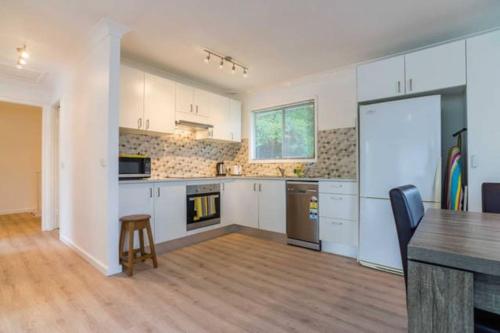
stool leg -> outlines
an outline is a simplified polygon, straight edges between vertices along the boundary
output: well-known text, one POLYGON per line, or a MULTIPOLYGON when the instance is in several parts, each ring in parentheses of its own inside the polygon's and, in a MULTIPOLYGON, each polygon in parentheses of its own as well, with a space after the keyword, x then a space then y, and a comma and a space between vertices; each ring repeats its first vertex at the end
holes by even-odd
POLYGON ((128 251, 128 261, 127 274, 131 277, 133 273, 134 257, 134 228, 130 225, 128 229, 129 233, 129 239, 128 246, 129 244, 128 251))
POLYGON ((125 234, 125 226, 122 222, 120 230, 119 249, 119 261, 121 264, 122 259, 124 256, 125 234))
MULTIPOLYGON (((138 232, 139 233, 140 249, 141 256, 143 256, 147 253, 145 251, 144 240, 144 231, 143 229, 139 229, 138 232)), ((145 261, 143 258, 142 261, 145 261)))
POLYGON ((147 224, 146 231, 147 229, 148 239, 149 243, 150 251, 152 255, 153 264, 154 268, 157 268, 158 266, 157 259, 156 255, 154 242, 150 225, 149 221, 147 224))

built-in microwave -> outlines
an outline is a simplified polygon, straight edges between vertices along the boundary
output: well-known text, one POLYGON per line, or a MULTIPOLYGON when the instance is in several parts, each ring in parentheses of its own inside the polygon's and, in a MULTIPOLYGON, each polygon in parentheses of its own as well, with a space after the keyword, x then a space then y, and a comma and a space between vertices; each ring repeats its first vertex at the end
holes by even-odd
POLYGON ((148 157, 140 155, 127 155, 121 154, 119 157, 119 179, 123 180, 126 179, 136 179, 147 178, 151 177, 151 159, 148 157))

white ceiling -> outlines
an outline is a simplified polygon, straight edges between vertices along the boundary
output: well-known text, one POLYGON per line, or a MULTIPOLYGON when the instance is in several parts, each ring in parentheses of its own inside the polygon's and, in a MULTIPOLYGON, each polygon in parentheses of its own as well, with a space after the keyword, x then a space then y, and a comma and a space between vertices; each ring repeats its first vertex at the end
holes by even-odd
POLYGON ((132 31, 124 37, 122 47, 127 55, 156 65, 177 74, 184 75, 232 91, 241 91, 263 86, 410 49, 480 31, 500 25, 500 1, 496 0, 308 0, 147 0, 3 0, 0 9, 0 64, 15 64, 16 57, 15 48, 26 42, 32 54, 28 69, 41 73, 57 71, 73 53, 94 24, 102 17, 107 16, 129 27, 132 31), (233 57, 249 67, 249 77, 245 79, 240 75, 231 75, 228 67, 221 72, 214 62, 208 65, 203 62, 203 48, 208 48, 233 57))

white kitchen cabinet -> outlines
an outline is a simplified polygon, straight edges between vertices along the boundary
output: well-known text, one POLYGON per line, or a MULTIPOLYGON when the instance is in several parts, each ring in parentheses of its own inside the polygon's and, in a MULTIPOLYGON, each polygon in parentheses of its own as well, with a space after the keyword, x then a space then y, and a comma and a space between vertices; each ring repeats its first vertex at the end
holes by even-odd
POLYGON ((324 242, 331 242, 335 244, 339 244, 347 246, 351 246, 357 242, 357 229, 354 221, 336 219, 325 217, 320 217, 320 239, 324 242))
POLYGON ((175 85, 176 92, 175 90, 176 97, 175 106, 176 113, 183 113, 192 114, 194 111, 194 88, 189 86, 177 83, 175 85))
POLYGON ((176 93, 175 91, 176 97, 175 107, 176 113, 176 119, 185 121, 202 123, 207 124, 209 123, 208 117, 210 117, 211 109, 214 108, 214 104, 218 102, 218 98, 222 97, 206 91, 182 84, 176 82, 176 93))
POLYGON ((224 97, 199 89, 194 88, 194 111, 197 116, 206 117, 210 117, 212 110, 220 106, 219 104, 223 103, 224 97))
POLYGON ((466 62, 465 41, 461 40, 411 53, 405 55, 406 93, 410 94, 436 90, 458 86, 462 86, 466 84, 466 62))
POLYGON ((156 183, 154 189, 153 194, 155 198, 154 212, 155 220, 155 242, 160 243, 185 236, 186 232, 186 184, 168 183, 156 183))
POLYGON ((359 65, 357 69, 357 89, 358 101, 362 102, 393 97, 408 95, 466 85, 466 62, 465 41, 462 40, 425 49, 404 55, 381 60, 366 64, 359 65))
POLYGON ((350 195, 332 194, 320 193, 319 204, 320 209, 319 214, 321 216, 337 218, 341 219, 354 220, 357 213, 357 203, 358 199, 357 196, 350 195))
POLYGON ((277 180, 260 180, 257 186, 258 192, 259 229, 281 233, 286 233, 286 190, 285 181, 277 180))
POLYGON ((198 138, 234 142, 241 142, 241 102, 228 98, 218 96, 219 98, 213 103, 213 107, 211 113, 211 119, 214 126, 205 137, 202 136, 198 138))
POLYGON ((242 123, 241 121, 242 105, 240 101, 232 99, 229 99, 229 105, 230 110, 229 119, 229 123, 228 127, 230 128, 231 137, 231 141, 237 142, 241 142, 241 133, 242 123))
POLYGON ((499 150, 500 134, 500 67, 499 63, 500 55, 500 30, 468 39, 467 44, 467 125, 468 157, 469 211, 482 211, 481 188, 483 182, 500 182, 500 154, 499 150))
MULTIPOLYGON (((154 205, 154 185, 151 183, 140 183, 136 184, 120 184, 119 189, 119 215, 120 217, 128 215, 143 214, 147 214, 151 216, 150 221, 154 239, 156 234, 155 230, 154 205)), ((138 246, 138 237, 136 232, 134 243, 137 248, 138 246)), ((146 242, 147 244, 147 237, 145 237, 146 242)))
POLYGON ((404 56, 398 56, 370 63, 359 65, 357 69, 357 87, 358 101, 365 101, 393 97, 403 95, 405 91, 405 79, 404 56))
POLYGON ((358 183, 354 181, 320 181, 319 186, 319 204, 320 226, 320 239, 322 242, 322 251, 353 257, 357 257, 358 247, 358 183))
POLYGON ((223 224, 237 224, 254 228, 258 228, 259 224, 258 201, 258 190, 257 183, 252 180, 238 180, 236 181, 224 183, 222 208, 221 209, 223 224))
POLYGON ((150 131, 160 133, 173 133, 175 129, 175 84, 173 81, 146 73, 145 78, 144 114, 144 129, 150 131))
POLYGON ((120 127, 129 130, 158 133, 173 133, 175 129, 175 86, 174 82, 160 77, 145 73, 137 69, 123 65, 121 66, 120 93, 120 127))
POLYGON ((120 90, 120 122, 119 120, 120 127, 130 129, 139 129, 144 128, 144 80, 145 76, 144 72, 137 69, 122 65, 121 67, 120 90))

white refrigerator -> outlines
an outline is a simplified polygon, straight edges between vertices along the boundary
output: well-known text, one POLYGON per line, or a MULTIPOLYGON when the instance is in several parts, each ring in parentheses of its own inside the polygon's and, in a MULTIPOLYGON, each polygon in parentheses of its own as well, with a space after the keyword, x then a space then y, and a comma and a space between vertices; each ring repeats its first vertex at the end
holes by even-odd
POLYGON ((360 165, 360 220, 359 259, 362 264, 390 270, 402 270, 401 259, 395 224, 389 197, 389 189, 408 184, 415 185, 419 190, 426 207, 440 207, 441 195, 441 97, 437 95, 360 106, 359 125, 360 165))

